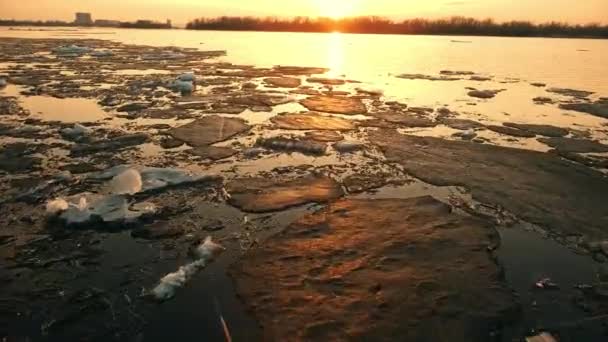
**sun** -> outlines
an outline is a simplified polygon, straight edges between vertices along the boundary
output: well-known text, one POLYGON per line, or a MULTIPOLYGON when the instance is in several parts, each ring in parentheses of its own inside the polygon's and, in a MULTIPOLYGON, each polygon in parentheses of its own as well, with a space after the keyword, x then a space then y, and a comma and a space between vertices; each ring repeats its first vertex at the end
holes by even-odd
POLYGON ((323 17, 327 17, 335 19, 343 18, 352 15, 357 2, 359 2, 355 0, 317 0, 319 8, 319 15, 323 17))

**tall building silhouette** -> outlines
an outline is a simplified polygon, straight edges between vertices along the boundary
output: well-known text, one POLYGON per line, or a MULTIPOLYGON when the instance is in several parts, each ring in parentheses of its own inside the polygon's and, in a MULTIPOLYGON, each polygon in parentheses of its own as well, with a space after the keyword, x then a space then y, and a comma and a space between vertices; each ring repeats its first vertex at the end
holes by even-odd
POLYGON ((91 14, 89 13, 87 13, 79 12, 75 14, 75 23, 76 25, 85 26, 89 26, 93 24, 93 22, 91 14))

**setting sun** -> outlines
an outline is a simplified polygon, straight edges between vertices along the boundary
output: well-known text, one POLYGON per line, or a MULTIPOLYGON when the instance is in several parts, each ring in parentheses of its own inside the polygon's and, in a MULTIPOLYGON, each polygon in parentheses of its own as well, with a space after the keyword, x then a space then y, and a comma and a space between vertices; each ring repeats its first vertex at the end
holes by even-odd
POLYGON ((335 0, 331 1, 325 0, 318 0, 319 8, 319 15, 325 17, 333 18, 336 19, 346 17, 352 15, 358 1, 353 0, 349 1, 345 0, 335 0))

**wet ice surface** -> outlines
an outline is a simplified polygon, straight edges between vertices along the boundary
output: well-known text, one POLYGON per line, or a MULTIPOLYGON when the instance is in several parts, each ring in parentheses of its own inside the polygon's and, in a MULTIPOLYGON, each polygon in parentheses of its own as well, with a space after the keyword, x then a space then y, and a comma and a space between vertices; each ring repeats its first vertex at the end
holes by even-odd
MULTIPOLYGON (((46 121, 59 121, 69 123, 90 122, 94 122, 108 118, 108 114, 93 100, 87 99, 74 98, 60 99, 48 96, 20 96, 20 101, 23 108, 31 112, 34 116, 46 121)), ((19 96, 20 88, 12 85, 0 91, 0 95, 11 96, 19 96)))
POLYGON ((525 230, 525 225, 510 228, 498 229, 501 236, 501 245, 497 253, 499 261, 505 268, 506 278, 514 290, 518 293, 522 306, 524 320, 522 330, 528 330, 541 328, 563 332, 563 340, 594 340, 603 334, 602 321, 597 321, 582 322, 586 316, 584 309, 567 304, 572 303, 578 292, 574 287, 593 283, 596 279, 597 270, 600 264, 590 262, 588 256, 580 255, 549 239, 543 238, 537 233, 525 230), (548 277, 559 286, 560 290, 544 290, 533 287, 535 283, 548 277))
MULTIPOLYGON (((281 181, 317 173, 325 174, 343 184, 348 198, 409 198, 430 195, 453 206, 459 212, 471 214, 462 204, 478 205, 464 188, 453 186, 435 186, 410 177, 405 170, 390 163, 367 139, 367 133, 376 129, 374 113, 391 111, 430 123, 432 127, 409 127, 381 120, 380 124, 395 128, 404 134, 439 137, 450 140, 462 140, 458 133, 473 131, 475 142, 545 152, 551 148, 534 137, 511 136, 484 127, 511 122, 552 125, 567 128, 569 138, 593 139, 606 144, 606 119, 584 113, 559 109, 557 104, 536 104, 532 98, 548 97, 558 102, 577 102, 570 96, 548 92, 545 87, 531 86, 530 81, 549 81, 535 76, 534 80, 512 79, 503 74, 490 75, 483 68, 476 70, 477 80, 471 80, 470 76, 450 75, 462 79, 450 81, 411 80, 394 77, 410 70, 393 70, 372 75, 365 72, 340 73, 351 68, 331 59, 327 75, 340 81, 325 81, 298 74, 286 76, 300 79, 303 88, 272 88, 264 79, 277 76, 271 68, 249 76, 250 67, 216 63, 199 56, 190 56, 184 60, 174 59, 180 52, 156 52, 139 60, 136 68, 115 56, 103 61, 103 77, 96 77, 96 65, 77 64, 90 59, 49 61, 42 53, 23 61, 0 63, 0 74, 14 72, 19 85, 11 84, 0 90, 0 96, 16 96, 19 104, 29 115, 0 115, 0 123, 12 126, 0 138, 2 146, 15 143, 36 144, 34 153, 17 145, 2 154, 3 161, 12 168, 15 158, 34 156, 41 161, 24 174, 16 175, 7 170, 1 189, 12 199, 15 190, 33 181, 60 178, 57 173, 72 169, 75 177, 36 193, 38 200, 57 193, 74 197, 76 206, 80 192, 99 191, 99 184, 88 183, 96 173, 123 164, 142 165, 141 173, 144 190, 166 185, 166 180, 146 181, 146 170, 153 172, 175 167, 200 175, 221 174, 227 183, 240 177, 259 177, 281 181), (359 127, 339 133, 346 143, 363 147, 352 153, 339 153, 340 148, 328 143, 325 155, 312 155, 289 149, 296 145, 286 143, 279 151, 259 143, 259 139, 284 138, 291 141, 305 140, 313 130, 288 130, 276 128, 271 119, 279 114, 307 112, 300 101, 311 95, 359 96, 369 114, 331 114, 339 118, 351 120, 359 127), (171 141, 169 130, 209 115, 243 119, 252 129, 209 146, 235 149, 236 155, 215 161, 198 157, 187 143, 171 141), (183 102, 182 95, 165 86, 184 73, 194 70, 200 84, 192 97, 200 97, 210 103, 183 102), (468 87, 479 89, 505 89, 490 99, 468 97, 468 87), (469 119, 481 124, 467 129, 443 121, 442 115, 452 119, 469 119), (102 142, 111 142, 106 148, 81 155, 75 154, 74 146, 95 147, 102 142), (266 103, 250 96, 276 96, 288 98, 290 102, 282 104, 266 103), (150 56, 164 56, 172 61, 147 64, 150 56), (354 76, 363 76, 362 83, 347 83, 354 76), (392 101, 407 103, 409 110, 395 105, 392 101), (86 129, 80 129, 73 123, 83 123, 86 129), (131 107, 126 111, 119 110, 124 104, 131 107)), ((221 340, 223 336, 218 320, 218 311, 225 316, 235 340, 246 340, 259 333, 257 323, 244 310, 225 271, 230 264, 239 260, 242 254, 304 213, 321 209, 323 205, 306 205, 273 214, 245 214, 223 203, 226 195, 218 189, 185 189, 161 191, 150 201, 158 207, 168 206, 176 213, 160 218, 161 225, 168 224, 173 230, 159 230, 167 236, 156 241, 135 239, 126 232, 100 236, 100 248, 105 252, 98 264, 100 268, 93 277, 123 292, 107 295, 117 307, 135 310, 127 315, 135 330, 144 325, 138 315, 144 314, 147 328, 125 334, 145 336, 145 340, 190 339, 195 335, 221 340), (207 235, 214 235, 229 250, 176 292, 173 300, 160 305, 146 303, 139 295, 153 288, 162 276, 191 261, 187 251, 207 235), (128 280, 116 281, 116 268, 125 267, 128 280), (208 223, 209 219, 223 223, 216 232, 217 222, 208 223)), ((499 262, 505 266, 507 283, 519 294, 524 313, 522 327, 511 332, 516 339, 532 328, 560 329, 560 322, 584 318, 583 313, 572 305, 564 305, 574 285, 594 281, 594 267, 590 257, 576 255, 564 246, 516 228, 499 228, 502 240, 498 253, 499 262), (565 290, 557 292, 540 292, 529 289, 540 277, 550 277, 565 290)), ((603 86, 591 82, 588 89, 599 92, 590 96, 590 102, 607 95, 603 86)), ((426 65, 425 74, 439 75, 440 68, 426 65)), ((122 199, 110 205, 129 214, 122 199)), ((125 54, 131 57, 141 54, 137 48, 128 47, 125 54)), ((500 221, 502 212, 491 212, 487 217, 500 221)), ((598 333, 590 329, 588 335, 571 335, 591 339, 598 333)), ((54 328, 48 316, 40 322, 54 328)), ((110 49, 123 48, 115 43, 107 43, 110 49)), ((580 87, 577 83, 549 85, 580 87)), ((342 46, 341 38, 332 36, 338 46, 342 46)), ((112 171, 101 182, 118 175, 112 171)), ((606 153, 594 153, 601 161, 606 153)))

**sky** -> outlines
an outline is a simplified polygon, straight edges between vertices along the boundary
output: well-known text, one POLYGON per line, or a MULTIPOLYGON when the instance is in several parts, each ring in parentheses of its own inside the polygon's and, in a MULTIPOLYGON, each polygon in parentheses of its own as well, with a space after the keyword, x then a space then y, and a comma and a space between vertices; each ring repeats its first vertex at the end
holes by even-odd
POLYGON ((499 21, 514 20, 528 20, 536 22, 557 21, 564 21, 572 23, 586 23, 593 22, 608 23, 608 0, 0 0, 0 18, 49 20, 47 19, 73 20, 74 12, 91 12, 94 19, 113 19, 126 21, 140 19, 166 20, 170 19, 175 23, 183 24, 197 17, 211 17, 223 15, 284 16, 327 16, 338 17, 343 16, 376 15, 397 19, 417 17, 436 18, 457 15, 485 18, 491 17, 499 21))

